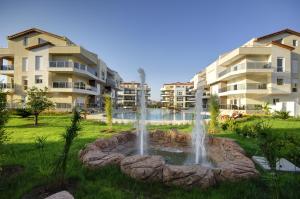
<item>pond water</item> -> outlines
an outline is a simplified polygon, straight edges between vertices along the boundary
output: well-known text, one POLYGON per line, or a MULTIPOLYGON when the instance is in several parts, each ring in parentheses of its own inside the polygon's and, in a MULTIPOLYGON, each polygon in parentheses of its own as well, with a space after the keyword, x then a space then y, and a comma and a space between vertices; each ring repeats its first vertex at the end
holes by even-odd
MULTIPOLYGON (((171 120, 175 121, 180 120, 193 120, 194 118, 194 109, 188 110, 184 110, 178 111, 166 109, 149 109, 148 107, 146 115, 146 120, 150 120, 159 121, 166 120, 170 121, 171 120)), ((136 120, 138 116, 137 112, 130 110, 118 110, 113 114, 113 118, 120 119, 131 119, 136 120)), ((210 117, 206 114, 202 116, 205 118, 203 119, 207 119, 210 117)))

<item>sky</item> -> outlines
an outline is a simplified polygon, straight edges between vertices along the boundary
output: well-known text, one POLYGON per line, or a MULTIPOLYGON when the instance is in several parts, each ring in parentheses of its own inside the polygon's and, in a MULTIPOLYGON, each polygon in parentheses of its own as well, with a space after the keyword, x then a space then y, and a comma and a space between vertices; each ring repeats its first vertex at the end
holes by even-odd
POLYGON ((160 100, 160 89, 164 83, 189 81, 196 74, 216 59, 218 55, 233 49, 253 38, 288 28, 300 31, 300 0, 228 0, 224 1, 212 0, 201 1, 183 0, 105 0, 66 1, 62 0, 36 1, 30 0, 22 1, 0 0, 0 47, 7 47, 6 36, 32 27, 36 27, 56 34, 66 36, 74 42, 95 53, 112 69, 118 71, 124 81, 139 81, 137 70, 140 66, 145 69, 146 75, 146 81, 151 87, 151 99, 160 100))

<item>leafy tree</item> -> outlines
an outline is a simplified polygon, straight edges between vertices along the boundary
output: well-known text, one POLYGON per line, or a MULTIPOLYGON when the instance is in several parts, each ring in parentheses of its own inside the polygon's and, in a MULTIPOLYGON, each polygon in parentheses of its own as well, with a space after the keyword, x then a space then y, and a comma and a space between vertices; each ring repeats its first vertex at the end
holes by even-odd
POLYGON ((210 115, 209 128, 209 132, 211 133, 215 133, 217 132, 218 124, 218 117, 220 113, 219 107, 219 103, 218 96, 216 95, 212 95, 209 101, 209 109, 210 115))
POLYGON ((109 95, 105 95, 105 111, 106 115, 107 123, 109 130, 112 130, 112 104, 111 97, 109 95))
POLYGON ((72 144, 74 139, 78 136, 78 132, 80 129, 80 125, 79 127, 80 121, 80 115, 79 111, 75 108, 73 111, 73 115, 72 117, 71 124, 68 128, 67 126, 66 132, 62 135, 64 140, 64 147, 62 152, 55 163, 54 174, 59 180, 61 184, 61 186, 63 186, 65 181, 65 176, 70 148, 72 144))
MULTIPOLYGON (((0 152, 2 152, 2 146, 8 139, 8 138, 6 131, 5 133, 4 126, 8 119, 8 113, 6 107, 6 102, 7 104, 6 97, 6 93, 3 93, 1 90, 0 92, 0 152)), ((1 170, 1 164, 0 166, 0 172, 1 170)))
POLYGON ((27 91, 28 99, 27 105, 30 109, 35 118, 35 122, 34 123, 35 126, 38 125, 38 117, 41 112, 54 106, 53 102, 50 101, 47 96, 47 88, 43 89, 39 89, 35 87, 33 87, 27 91))

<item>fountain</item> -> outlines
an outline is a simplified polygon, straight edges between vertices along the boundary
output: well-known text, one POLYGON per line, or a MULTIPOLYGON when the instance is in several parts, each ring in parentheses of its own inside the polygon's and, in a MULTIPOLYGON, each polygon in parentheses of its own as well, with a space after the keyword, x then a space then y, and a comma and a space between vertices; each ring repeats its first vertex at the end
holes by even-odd
POLYGON ((146 116, 146 107, 145 88, 145 72, 141 67, 140 69, 139 67, 138 72, 140 76, 140 100, 139 98, 140 106, 140 110, 139 108, 140 113, 140 117, 138 121, 137 130, 139 138, 139 154, 143 156, 146 151, 147 136, 146 123, 145 125, 146 116))
POLYGON ((192 133, 192 140, 193 150, 195 158, 195 164, 199 164, 206 165, 208 164, 206 152, 205 143, 205 136, 206 132, 205 127, 203 120, 202 114, 203 108, 202 103, 202 99, 203 93, 201 89, 197 89, 196 94, 196 104, 195 108, 196 112, 195 123, 192 133))

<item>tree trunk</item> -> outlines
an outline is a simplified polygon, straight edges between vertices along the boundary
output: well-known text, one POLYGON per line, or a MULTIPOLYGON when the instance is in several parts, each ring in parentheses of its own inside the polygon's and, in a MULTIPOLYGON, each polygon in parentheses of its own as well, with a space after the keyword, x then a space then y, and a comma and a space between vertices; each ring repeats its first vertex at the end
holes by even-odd
POLYGON ((34 126, 37 126, 38 124, 38 114, 35 114, 35 119, 34 126))

